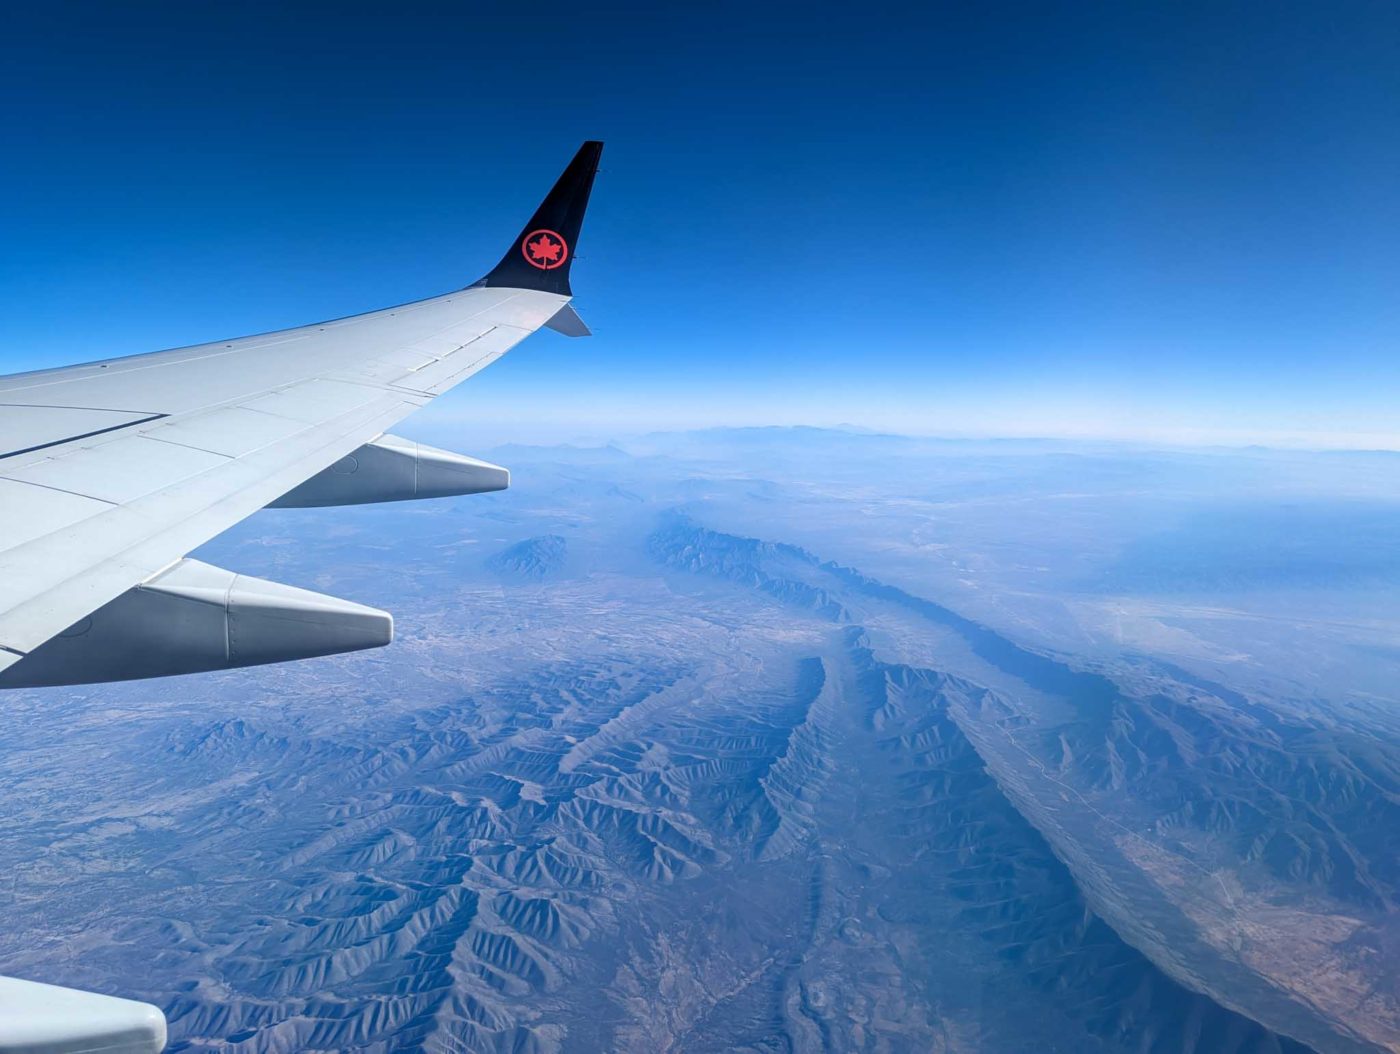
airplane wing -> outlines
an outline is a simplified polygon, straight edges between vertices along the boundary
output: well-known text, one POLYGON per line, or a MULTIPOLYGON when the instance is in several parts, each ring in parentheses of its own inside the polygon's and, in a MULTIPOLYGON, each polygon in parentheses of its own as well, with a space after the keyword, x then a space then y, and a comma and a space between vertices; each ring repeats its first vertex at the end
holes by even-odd
POLYGON ((184 559, 186 553, 264 506, 347 504, 502 489, 509 474, 498 466, 384 435, 393 424, 478 372, 543 325, 573 336, 588 333, 570 305, 569 275, 602 144, 585 143, 495 269, 469 288, 397 307, 273 333, 0 378, 0 687, 81 683, 228 668, 383 645, 393 636, 388 613, 184 559))
MULTIPOLYGON (((473 286, 435 298, 291 330, 0 378, 0 688, 86 683, 224 669, 381 646, 392 639, 392 617, 373 608, 186 559, 188 551, 265 506, 339 505, 483 492, 507 487, 510 473, 498 466, 384 434, 394 423, 478 372, 543 325, 575 337, 589 332, 572 308, 569 276, 602 145, 588 141, 580 150, 497 266, 473 286)), ((75 1054, 81 1050, 153 1054, 164 1047, 167 1022, 153 1005, 11 978, 0 978, 0 1054, 75 1054)))

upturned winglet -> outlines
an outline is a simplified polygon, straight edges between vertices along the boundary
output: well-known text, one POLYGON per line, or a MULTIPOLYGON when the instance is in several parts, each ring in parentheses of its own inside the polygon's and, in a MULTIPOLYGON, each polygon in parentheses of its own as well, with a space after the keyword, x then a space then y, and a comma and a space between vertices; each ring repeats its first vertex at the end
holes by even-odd
POLYGON ((481 286, 529 289, 571 296, 569 275, 603 144, 597 140, 584 143, 498 265, 476 284, 481 286))

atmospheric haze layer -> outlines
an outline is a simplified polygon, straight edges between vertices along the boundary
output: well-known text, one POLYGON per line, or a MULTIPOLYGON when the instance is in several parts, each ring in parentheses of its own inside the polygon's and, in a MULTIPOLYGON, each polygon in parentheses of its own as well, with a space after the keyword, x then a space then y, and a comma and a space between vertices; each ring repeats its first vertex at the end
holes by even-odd
POLYGON ((1400 454, 1158 450, 1027 442, 943 442, 802 428, 655 435, 597 447, 510 447, 481 453, 514 469, 514 490, 498 495, 402 506, 263 512, 195 554, 222 566, 371 603, 396 613, 398 642, 375 653, 206 677, 6 694, 0 822, 5 848, 0 972, 149 999, 169 1015, 172 1051, 902 1051, 1097 1054, 1349 1054, 1400 1050, 1400 712, 1400 454))

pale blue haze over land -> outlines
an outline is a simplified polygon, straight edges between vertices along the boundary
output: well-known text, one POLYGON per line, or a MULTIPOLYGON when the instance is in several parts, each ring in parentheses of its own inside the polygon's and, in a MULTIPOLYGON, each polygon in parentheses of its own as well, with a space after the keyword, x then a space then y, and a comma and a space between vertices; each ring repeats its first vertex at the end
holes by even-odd
POLYGON ((0 370, 28 369, 292 325, 436 293, 487 269, 580 139, 599 136, 609 143, 574 282, 597 341, 536 340, 436 413, 534 433, 545 420, 568 428, 804 422, 947 434, 1107 435, 1203 441, 1395 446, 1400 224, 1400 9, 1367 3, 872 5, 278 4, 9 5, 0 19, 3 164, 0 168, 0 370))

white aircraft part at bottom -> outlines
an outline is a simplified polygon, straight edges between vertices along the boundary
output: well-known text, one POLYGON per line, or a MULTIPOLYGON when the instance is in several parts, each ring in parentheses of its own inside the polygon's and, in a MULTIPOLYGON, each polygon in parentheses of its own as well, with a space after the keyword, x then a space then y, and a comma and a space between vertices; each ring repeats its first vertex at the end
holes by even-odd
POLYGON ((164 1048, 167 1032, 166 1021, 160 1010, 151 1004, 13 978, 0 977, 0 1054, 155 1054, 164 1048))

